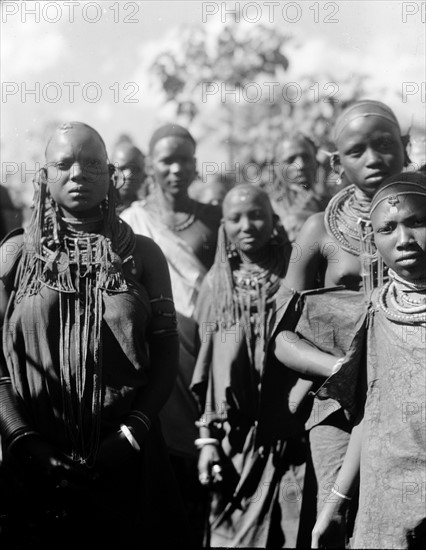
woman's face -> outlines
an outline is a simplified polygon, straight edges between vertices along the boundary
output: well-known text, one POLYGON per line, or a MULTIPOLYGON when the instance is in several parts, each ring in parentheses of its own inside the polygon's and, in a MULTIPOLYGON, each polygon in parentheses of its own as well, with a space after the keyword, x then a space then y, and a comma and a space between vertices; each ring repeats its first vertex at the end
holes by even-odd
POLYGON ((372 197, 383 180, 402 171, 404 163, 404 147, 402 143, 398 127, 387 119, 379 116, 370 115, 357 117, 348 123, 341 133, 337 141, 340 165, 350 184, 354 184, 367 195, 372 197))
POLYGON ((373 212, 371 218, 374 234, 375 243, 386 265, 392 269, 402 278, 411 282, 426 282, 426 197, 419 195, 401 195, 393 199, 391 195, 381 202, 373 212))
POLYGON ((90 128, 75 126, 65 132, 56 134, 49 144, 46 154, 47 166, 47 185, 51 195, 62 211, 68 216, 77 218, 88 217, 98 212, 98 208, 107 195, 110 181, 110 176, 105 148, 99 138, 90 128))
POLYGON ((278 164, 275 168, 276 173, 280 182, 286 187, 294 185, 302 187, 306 189, 311 189, 315 181, 318 164, 314 148, 308 141, 301 138, 297 138, 291 141, 284 141, 279 148, 279 154, 276 159, 278 164))
POLYGON ((175 136, 171 136, 162 138, 156 143, 152 152, 151 159, 153 176, 155 180, 160 186, 164 193, 174 197, 187 195, 188 188, 195 178, 196 172, 196 166, 195 149, 193 143, 188 139, 175 136))
POLYGON ((235 245, 236 249, 248 255, 255 253, 262 249, 270 240, 273 229, 273 214, 272 209, 266 197, 259 194, 257 190, 250 190, 245 189, 231 191, 225 198, 223 205, 224 228, 229 242, 235 245))

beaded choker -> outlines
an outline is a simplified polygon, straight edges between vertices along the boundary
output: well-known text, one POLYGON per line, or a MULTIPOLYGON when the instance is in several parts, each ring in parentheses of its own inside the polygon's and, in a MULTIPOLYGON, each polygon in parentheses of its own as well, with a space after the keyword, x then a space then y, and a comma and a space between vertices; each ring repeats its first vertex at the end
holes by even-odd
POLYGON ((380 292, 378 301, 378 305, 388 319, 401 323, 416 324, 426 323, 426 285, 415 285, 403 280, 393 271, 389 269, 389 275, 390 279, 380 292))
POLYGON ((91 218, 85 218, 81 219, 75 218, 69 218, 62 216, 61 219, 65 224, 70 224, 68 225, 75 226, 93 224, 100 222, 102 222, 104 219, 103 215, 99 214, 101 215, 91 218))

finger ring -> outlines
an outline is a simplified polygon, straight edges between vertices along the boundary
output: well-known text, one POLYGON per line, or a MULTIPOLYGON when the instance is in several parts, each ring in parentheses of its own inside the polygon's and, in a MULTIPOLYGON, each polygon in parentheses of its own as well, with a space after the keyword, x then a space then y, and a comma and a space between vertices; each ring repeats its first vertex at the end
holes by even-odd
POLYGON ((199 480, 202 485, 206 485, 208 484, 210 480, 210 476, 205 472, 204 472, 199 475, 199 480))
POLYGON ((222 471, 222 469, 220 465, 218 464, 214 464, 212 468, 212 473, 215 474, 220 474, 222 471))

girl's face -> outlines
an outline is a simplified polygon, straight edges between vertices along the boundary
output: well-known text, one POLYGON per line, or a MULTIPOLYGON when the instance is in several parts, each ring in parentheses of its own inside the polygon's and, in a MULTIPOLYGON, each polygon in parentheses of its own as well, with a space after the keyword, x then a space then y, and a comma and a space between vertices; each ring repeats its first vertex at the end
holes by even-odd
POLYGON ((410 282, 426 281, 426 197, 419 195, 400 195, 394 199, 390 196, 380 203, 373 212, 371 218, 374 234, 375 243, 386 265, 392 269, 401 277, 410 282))
POLYGON ((378 116, 371 115, 357 117, 348 123, 341 133, 337 141, 340 165, 350 184, 354 184, 367 195, 372 197, 383 180, 402 171, 404 163, 404 148, 398 127, 388 120, 378 116))
POLYGON ((105 149, 98 136, 88 128, 76 126, 66 132, 54 136, 48 147, 46 155, 47 165, 47 185, 51 195, 65 215, 76 218, 89 217, 97 213, 99 206, 106 197, 110 181, 110 176, 105 149))
POLYGON ((273 229, 273 214, 272 209, 266 198, 254 191, 244 189, 232 191, 226 196, 223 205, 224 228, 229 242, 235 245, 238 250, 249 255, 257 252, 263 248, 269 241, 271 237, 273 229))

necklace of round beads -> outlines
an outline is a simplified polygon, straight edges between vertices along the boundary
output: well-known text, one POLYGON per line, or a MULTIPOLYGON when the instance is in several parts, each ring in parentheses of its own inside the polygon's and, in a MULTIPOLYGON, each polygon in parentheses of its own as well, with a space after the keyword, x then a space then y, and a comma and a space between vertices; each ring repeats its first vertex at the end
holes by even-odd
POLYGON ((339 242, 344 250, 354 255, 359 255, 362 247, 361 242, 371 234, 369 215, 370 201, 366 198, 363 200, 358 200, 355 194, 355 186, 351 185, 343 189, 331 199, 325 211, 324 222, 327 232, 339 242), (356 245, 349 241, 346 235, 358 243, 356 245))

